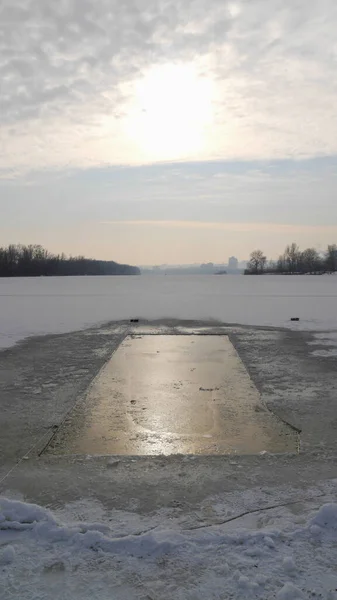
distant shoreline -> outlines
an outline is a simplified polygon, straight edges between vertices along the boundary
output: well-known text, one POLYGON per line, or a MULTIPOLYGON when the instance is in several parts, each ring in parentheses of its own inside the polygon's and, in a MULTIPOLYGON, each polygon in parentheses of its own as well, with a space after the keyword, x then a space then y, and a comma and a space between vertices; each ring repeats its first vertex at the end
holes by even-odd
POLYGON ((303 252, 294 241, 291 245, 287 245, 283 253, 279 257, 277 261, 271 260, 268 261, 267 257, 261 249, 253 250, 250 255, 250 259, 244 273, 246 275, 272 274, 279 275, 316 275, 331 274, 337 271, 337 244, 329 244, 324 254, 319 252, 315 247, 306 248, 303 252))
POLYGON ((67 257, 64 253, 56 255, 52 254, 40 245, 30 245, 28 246, 11 244, 7 247, 0 248, 0 277, 21 277, 76 276, 141 275, 141 273, 138 267, 118 263, 114 261, 109 261, 86 258, 83 256, 71 257, 67 257))
POLYGON ((331 272, 327 271, 309 272, 273 272, 268 272, 264 271, 264 272, 255 273, 251 272, 247 272, 243 274, 245 275, 252 276, 257 276, 255 275, 262 276, 260 275, 267 276, 313 276, 332 275, 336 275, 336 272, 331 271, 331 272))

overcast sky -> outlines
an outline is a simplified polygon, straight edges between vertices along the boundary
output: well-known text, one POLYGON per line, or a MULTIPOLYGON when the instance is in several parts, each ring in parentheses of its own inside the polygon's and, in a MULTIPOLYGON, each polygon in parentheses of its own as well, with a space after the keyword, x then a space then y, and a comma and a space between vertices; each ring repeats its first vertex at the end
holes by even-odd
POLYGON ((247 0, 241 1, 207 0, 0 0, 0 246, 9 243, 40 243, 52 250, 138 264, 221 262, 233 254, 244 260, 256 246, 274 258, 292 240, 321 249, 337 239, 337 0, 247 0))

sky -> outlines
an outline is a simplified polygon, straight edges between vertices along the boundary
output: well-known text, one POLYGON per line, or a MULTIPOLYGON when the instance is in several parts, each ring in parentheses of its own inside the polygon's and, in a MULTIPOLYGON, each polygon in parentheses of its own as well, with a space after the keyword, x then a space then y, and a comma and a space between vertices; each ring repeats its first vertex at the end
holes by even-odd
POLYGON ((286 244, 297 241, 301 247, 314 246, 320 250, 337 241, 337 3, 333 0, 122 0, 0 0, 0 245, 11 243, 39 243, 53 251, 136 264, 226 262, 231 254, 245 260, 254 248, 261 248, 271 258, 278 257, 286 244))

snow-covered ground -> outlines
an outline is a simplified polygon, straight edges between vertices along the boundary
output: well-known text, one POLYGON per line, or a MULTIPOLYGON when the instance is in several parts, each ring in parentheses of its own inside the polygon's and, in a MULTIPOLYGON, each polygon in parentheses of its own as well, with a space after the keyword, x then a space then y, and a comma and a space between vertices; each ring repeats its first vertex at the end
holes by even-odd
POLYGON ((325 332, 323 333, 318 333, 314 334, 314 340, 308 343, 311 346, 324 346, 324 348, 317 349, 313 349, 311 353, 315 356, 328 357, 337 357, 337 332, 325 332))
MULTIPOLYGON (((239 599, 282 600, 315 599, 337 600, 337 480, 332 480, 335 451, 334 410, 335 362, 306 355, 335 356, 337 345, 337 277, 204 277, 74 278, 0 280, 0 344, 4 347, 30 335, 67 332, 103 322, 140 317, 151 320, 158 318, 216 319, 222 322, 316 330, 314 336, 242 329, 243 339, 236 339, 246 360, 264 382, 270 406, 303 430, 302 438, 322 455, 322 482, 315 480, 313 463, 308 455, 308 485, 291 490, 291 481, 297 482, 303 471, 294 457, 281 459, 271 467, 258 465, 255 477, 242 465, 241 456, 229 461, 229 471, 222 462, 215 481, 226 482, 226 490, 213 497, 206 486, 202 499, 186 498, 186 487, 202 488, 210 466, 187 469, 195 475, 190 485, 181 480, 182 500, 167 501, 166 487, 161 493, 162 503, 142 511, 135 501, 139 480, 154 498, 165 480, 172 487, 172 471, 167 475, 158 467, 158 488, 152 487, 155 471, 137 471, 128 489, 128 498, 123 491, 131 471, 110 477, 110 469, 83 466, 54 462, 54 472, 48 463, 36 458, 35 472, 26 457, 32 441, 61 422, 75 399, 83 391, 78 381, 95 375, 89 368, 98 368, 97 355, 111 352, 123 331, 124 325, 79 333, 66 342, 63 338, 47 339, 18 348, 12 353, 3 353, 3 373, 9 380, 1 389, 7 400, 3 431, 8 431, 8 459, 2 467, 4 498, 0 499, 0 598, 15 600, 212 600, 239 599), (53 502, 53 511, 24 502, 37 490, 39 503, 53 502), (73 494, 70 480, 83 487, 82 499, 66 504, 73 494), (110 508, 119 492, 123 496, 118 510, 110 508), (104 503, 98 502, 100 481, 105 491, 104 503), (277 478, 286 482, 282 494, 277 491, 277 478), (289 476, 277 472, 288 460, 289 476), (303 352, 301 339, 310 340, 309 352, 303 352), (291 316, 300 317, 300 323, 290 323, 291 316), (309 419, 317 424, 310 429, 309 419)), ((183 322, 176 329, 185 332, 183 322)))
POLYGON ((337 330, 337 276, 275 276, 249 277, 228 275, 223 277, 205 276, 76 277, 64 278, 0 279, 0 347, 6 347, 28 336, 72 331, 100 323, 136 317, 148 319, 176 318, 198 320, 216 319, 222 322, 313 330, 337 330), (291 323, 290 317, 300 317, 300 323, 291 323))
POLYGON ((89 599, 114 600, 182 600, 263 599, 292 600, 316 598, 331 600, 337 599, 337 505, 332 491, 337 483, 331 480, 326 486, 325 495, 312 488, 312 499, 300 502, 294 501, 246 513, 231 509, 221 500, 214 497, 212 509, 220 515, 218 525, 208 526, 198 520, 198 514, 190 515, 187 523, 174 519, 165 511, 144 517, 131 513, 105 510, 97 501, 86 500, 68 505, 57 513, 53 513, 42 507, 8 499, 0 499, 0 597, 6 599, 22 599, 84 600, 89 599), (81 522, 73 522, 78 515, 82 517, 81 522))

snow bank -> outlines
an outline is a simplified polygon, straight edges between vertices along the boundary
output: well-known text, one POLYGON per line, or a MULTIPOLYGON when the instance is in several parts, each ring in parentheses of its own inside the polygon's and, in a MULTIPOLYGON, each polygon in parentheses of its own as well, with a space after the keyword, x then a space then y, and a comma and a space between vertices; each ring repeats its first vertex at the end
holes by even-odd
POLYGON ((337 504, 330 503, 323 506, 311 516, 307 516, 302 526, 298 527, 298 520, 291 512, 278 512, 277 519, 266 527, 254 528, 242 528, 238 519, 237 529, 226 530, 226 525, 205 527, 196 531, 158 525, 136 535, 115 536, 109 523, 63 523, 47 509, 22 502, 0 499, 0 596, 4 598, 44 598, 82 600, 95 598, 108 599, 164 598, 168 600, 207 600, 231 597, 288 600, 318 597, 331 600, 336 598, 337 578, 335 566, 337 535, 337 504), (281 529, 280 515, 286 520, 287 526, 281 529))
POLYGON ((312 525, 316 525, 316 527, 320 527, 323 532, 328 532, 337 538, 337 504, 331 503, 322 506, 322 507, 315 516, 312 520, 312 525))
POLYGON ((36 539, 42 543, 47 542, 53 544, 60 542, 66 542, 76 553, 86 549, 102 550, 103 552, 117 554, 128 554, 141 557, 150 556, 158 556, 172 552, 177 545, 184 540, 180 535, 164 531, 136 536, 127 536, 115 539, 111 537, 111 532, 108 526, 101 524, 88 524, 82 523, 75 526, 65 526, 57 522, 51 513, 47 510, 35 505, 4 499, 0 500, 0 531, 31 531, 36 539))
POLYGON ((277 597, 276 595, 277 600, 300 600, 305 598, 305 597, 301 590, 300 590, 290 582, 287 582, 283 587, 277 594, 277 597))

